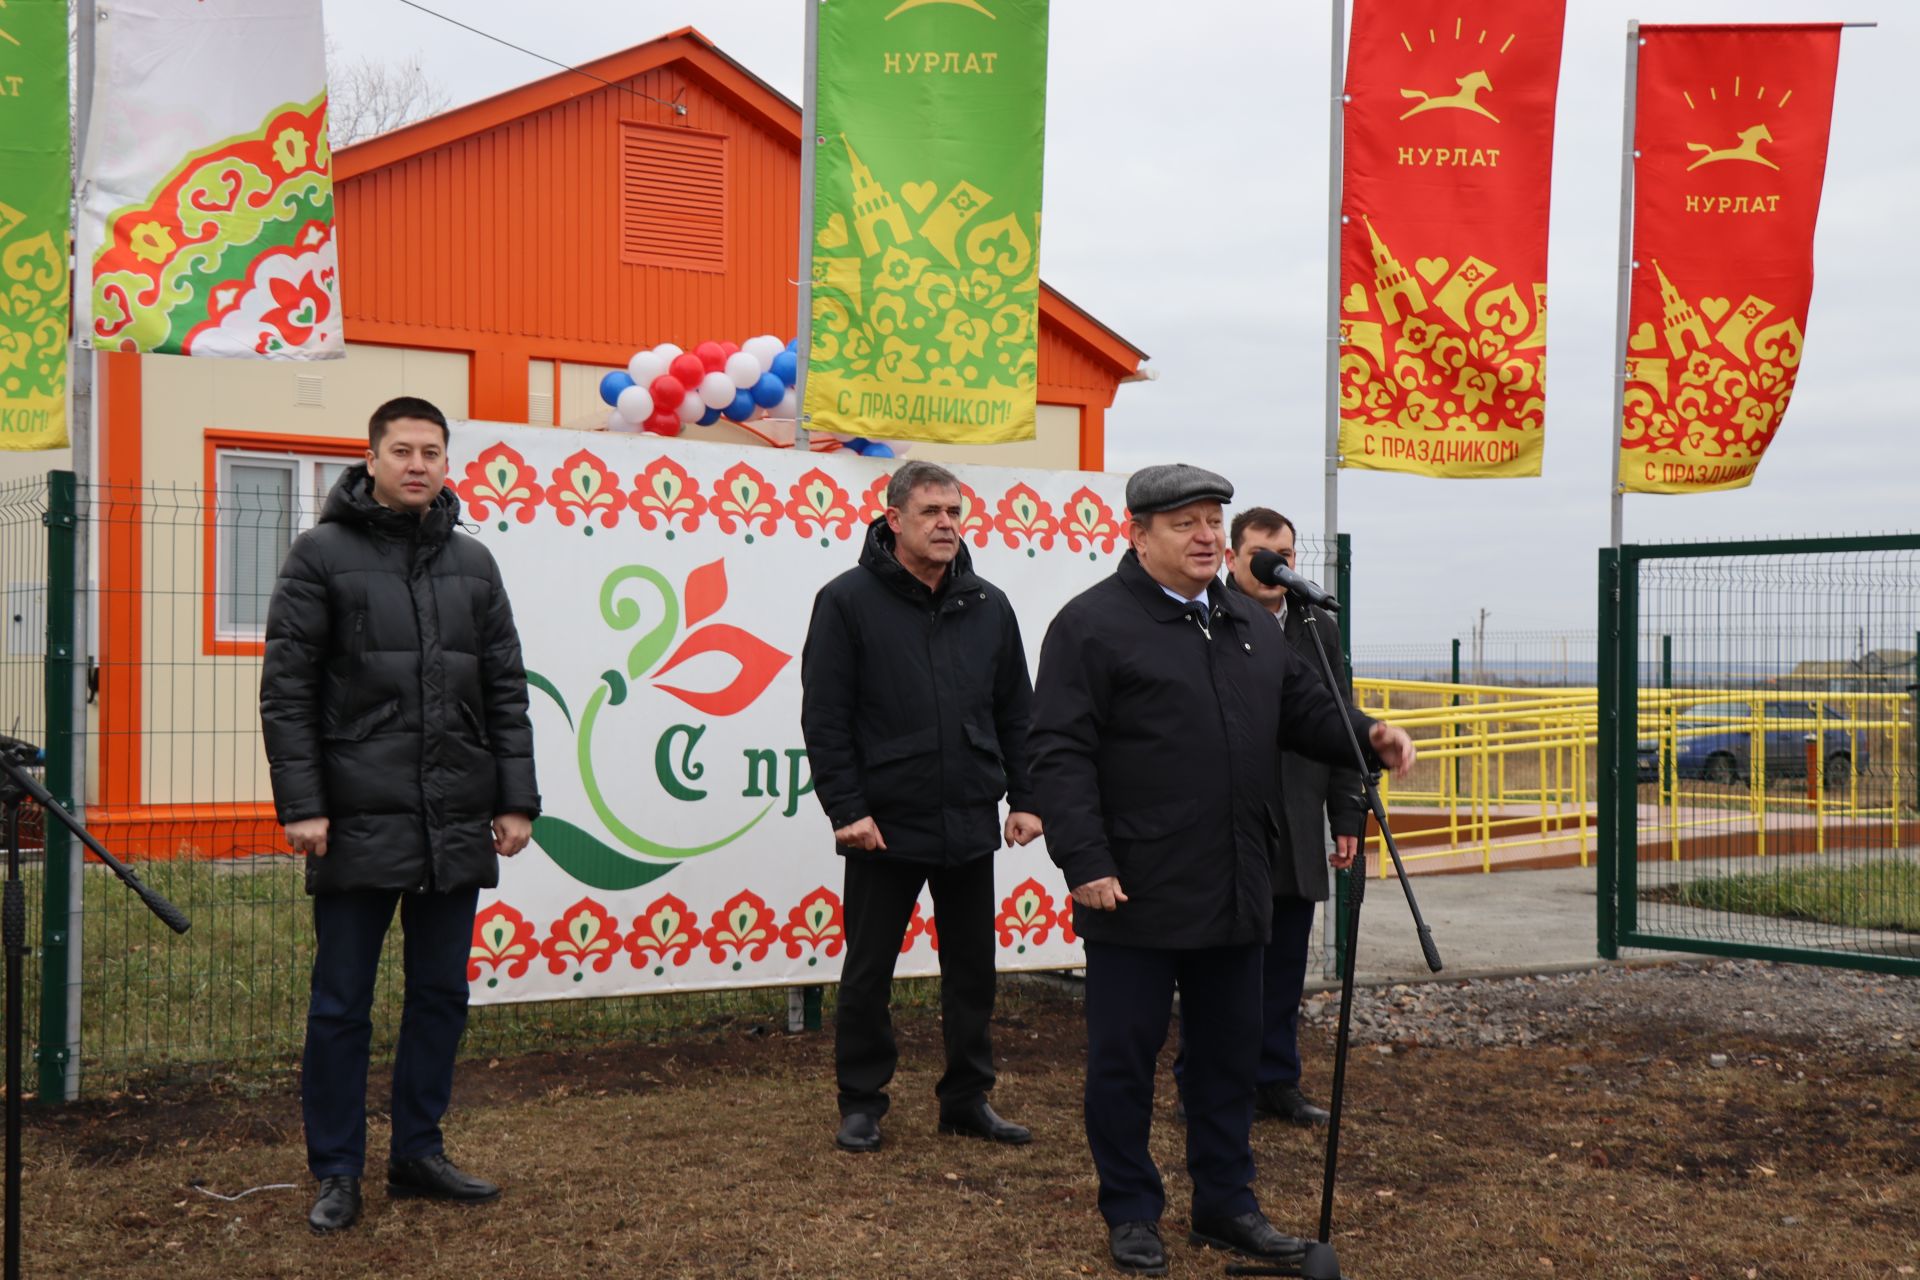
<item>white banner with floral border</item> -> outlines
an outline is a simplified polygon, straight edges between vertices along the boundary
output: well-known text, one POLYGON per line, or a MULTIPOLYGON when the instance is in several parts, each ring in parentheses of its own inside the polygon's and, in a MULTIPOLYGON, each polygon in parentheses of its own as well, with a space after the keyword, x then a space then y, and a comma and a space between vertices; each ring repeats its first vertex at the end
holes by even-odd
MULTIPOLYGON (((879 513, 894 460, 808 455, 681 440, 468 422, 454 427, 450 482, 499 563, 513 602, 529 673, 543 814, 529 850, 503 864, 500 888, 482 895, 468 967, 476 1003, 833 982, 843 954, 842 864, 812 787, 799 727, 799 658, 817 589, 857 561, 867 521, 879 513)), ((963 483, 963 530, 979 572, 1007 592, 1019 613, 1031 670, 1047 625, 1061 604, 1111 571, 1122 542, 1123 478, 1104 474, 954 467, 963 483)), ((996 853, 995 933, 1002 970, 1065 968, 1082 963, 1061 878, 1040 843, 996 853)), ((900 976, 936 973, 938 936, 924 892, 903 939, 900 976)))

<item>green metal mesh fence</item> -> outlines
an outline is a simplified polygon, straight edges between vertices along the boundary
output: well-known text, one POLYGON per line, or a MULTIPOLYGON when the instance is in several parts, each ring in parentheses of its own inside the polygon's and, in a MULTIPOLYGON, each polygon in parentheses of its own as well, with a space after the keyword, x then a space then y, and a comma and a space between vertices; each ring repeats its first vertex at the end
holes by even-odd
POLYGON ((1920 811, 1916 811, 1915 666, 1920 626, 1920 538, 1878 538, 1622 550, 1620 724, 1617 752, 1621 941, 1642 945, 1920 971, 1920 811))

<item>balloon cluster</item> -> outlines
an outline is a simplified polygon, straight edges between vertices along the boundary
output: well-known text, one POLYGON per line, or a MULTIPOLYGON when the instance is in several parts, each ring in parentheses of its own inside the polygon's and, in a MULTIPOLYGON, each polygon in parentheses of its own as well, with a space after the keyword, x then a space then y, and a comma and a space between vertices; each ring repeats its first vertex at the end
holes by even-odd
MULTIPOLYGON (((723 418, 741 424, 764 417, 794 421, 798 416, 795 387, 799 371, 798 338, 784 344, 774 335, 762 335, 741 343, 706 341, 687 352, 669 342, 634 354, 624 371, 611 371, 600 380, 600 396, 610 409, 606 429, 619 432, 645 431, 667 436, 679 436, 688 424, 711 425, 723 418)), ((833 433, 814 448, 843 448, 865 456, 887 458, 904 455, 907 447, 833 433)))
POLYGON ((624 371, 608 372, 600 382, 600 397, 611 407, 608 429, 627 432, 643 430, 666 436, 679 435, 688 424, 710 425, 723 418, 740 423, 767 416, 791 419, 798 416, 794 388, 798 375, 798 340, 783 344, 776 336, 762 335, 741 343, 705 341, 688 352, 669 342, 635 353, 624 371))

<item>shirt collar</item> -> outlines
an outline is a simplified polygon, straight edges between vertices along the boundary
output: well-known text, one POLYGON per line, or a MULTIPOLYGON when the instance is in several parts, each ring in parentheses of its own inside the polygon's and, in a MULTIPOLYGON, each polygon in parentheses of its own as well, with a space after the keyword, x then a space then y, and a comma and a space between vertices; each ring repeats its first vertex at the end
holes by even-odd
POLYGON ((1163 584, 1157 584, 1168 597, 1182 604, 1198 604, 1204 611, 1210 609, 1210 588, 1203 588, 1199 595, 1191 598, 1184 595, 1163 584))

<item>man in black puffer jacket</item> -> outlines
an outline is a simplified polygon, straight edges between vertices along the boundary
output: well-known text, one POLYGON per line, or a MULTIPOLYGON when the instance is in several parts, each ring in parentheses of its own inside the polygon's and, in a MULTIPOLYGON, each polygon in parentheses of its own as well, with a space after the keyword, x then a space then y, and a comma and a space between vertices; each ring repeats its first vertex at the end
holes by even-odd
POLYGON ((307 854, 306 883, 314 902, 316 946, 301 1086, 309 1165, 321 1188, 308 1219, 316 1231, 338 1230, 358 1220, 365 1149, 365 1099, 375 972, 396 903, 405 933, 405 1007, 394 1066, 388 1194, 474 1202, 494 1199, 499 1188, 459 1171, 445 1157, 439 1123, 449 1103, 455 1053, 467 1017, 466 972, 479 889, 498 885, 498 858, 521 851, 539 810, 525 674, 511 610, 497 567, 486 548, 455 530, 458 500, 446 487, 448 428, 443 414, 427 401, 403 396, 380 407, 370 420, 368 462, 349 469, 333 487, 317 527, 296 539, 282 567, 268 613, 260 709, 278 817, 294 850, 307 854))
POLYGON ((995 989, 993 857, 1002 840, 1023 845, 1041 833, 1027 780, 1026 753, 1031 687, 1015 612, 1002 592, 976 575, 960 535, 961 495, 957 479, 942 467, 919 461, 904 463, 888 484, 888 512, 873 522, 858 566, 831 581, 817 596, 802 660, 802 727, 816 790, 847 863, 843 898, 847 941, 836 1027, 841 1149, 860 1152, 877 1149, 897 1054, 888 1010, 892 974, 916 899, 931 884, 940 949, 946 1072, 936 1086, 940 1130, 1014 1145, 1029 1141, 1029 1130, 998 1117, 986 1100, 995 1079, 989 1032, 995 989), (1012 810, 1002 827, 998 805, 1004 794, 1012 810))

